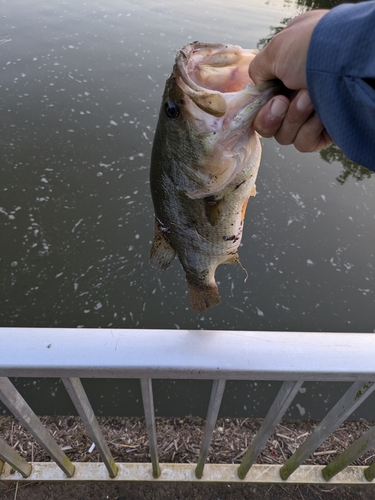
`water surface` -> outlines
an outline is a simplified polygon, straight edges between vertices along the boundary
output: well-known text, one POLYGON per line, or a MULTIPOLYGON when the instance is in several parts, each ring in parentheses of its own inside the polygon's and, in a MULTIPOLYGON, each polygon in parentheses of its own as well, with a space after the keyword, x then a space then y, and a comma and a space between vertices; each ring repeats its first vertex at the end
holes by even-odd
MULTIPOLYGON (((268 139, 263 141, 263 157, 257 184, 258 195, 249 203, 240 258, 250 277, 245 283, 242 269, 224 265, 216 272, 223 304, 199 314, 189 311, 187 288, 182 269, 177 259, 168 271, 158 272, 149 267, 148 259, 153 233, 153 212, 148 179, 151 147, 163 88, 178 48, 192 40, 231 43, 252 49, 306 6, 278 0, 231 1, 102 1, 93 2, 4 0, 0 38, 1 167, 0 204, 1 250, 0 254, 1 292, 0 326, 159 328, 374 332, 374 180, 335 151, 328 154, 303 154, 268 139)), ((256 404, 236 406, 231 398, 227 412, 256 411, 256 404)), ((160 401, 174 394, 170 385, 161 390, 160 401)), ((323 400, 312 407, 326 406, 323 400)), ((175 394, 185 393, 180 387, 175 394)))

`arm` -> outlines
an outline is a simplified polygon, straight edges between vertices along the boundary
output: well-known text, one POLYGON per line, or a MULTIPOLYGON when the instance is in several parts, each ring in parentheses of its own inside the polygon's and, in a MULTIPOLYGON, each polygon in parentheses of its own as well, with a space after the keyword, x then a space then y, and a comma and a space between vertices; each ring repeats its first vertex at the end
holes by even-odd
POLYGON ((349 158, 375 171, 375 0, 358 4, 343 4, 330 11, 317 25, 312 36, 308 52, 306 69, 307 83, 310 96, 318 115, 337 144, 349 158))
POLYGON ((274 136, 282 144, 293 144, 301 151, 312 151, 321 149, 331 143, 330 134, 345 153, 352 159, 370 168, 375 169, 375 91, 373 86, 375 77, 375 1, 353 5, 342 5, 329 11, 323 10, 311 11, 300 16, 293 21, 266 46, 254 60, 250 66, 250 74, 256 83, 276 77, 281 79, 287 87, 294 90, 287 96, 278 96, 268 103, 259 113, 254 124, 255 130, 267 137, 274 136), (309 101, 307 87, 313 103, 309 101), (279 112, 273 114, 272 106, 279 112))

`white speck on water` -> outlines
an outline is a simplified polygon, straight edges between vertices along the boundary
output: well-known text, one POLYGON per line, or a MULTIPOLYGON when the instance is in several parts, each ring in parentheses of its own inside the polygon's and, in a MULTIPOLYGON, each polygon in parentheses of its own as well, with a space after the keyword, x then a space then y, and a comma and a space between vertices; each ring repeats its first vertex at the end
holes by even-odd
POLYGON ((297 193, 292 193, 292 192, 290 193, 292 197, 296 202, 299 207, 304 208, 305 206, 301 199, 300 195, 297 193))
POLYGON ((110 124, 114 126, 117 126, 119 124, 113 120, 110 120, 110 124))
POLYGON ((63 275, 63 272, 56 274, 55 278, 57 278, 63 275))
POLYGON ((137 233, 135 236, 135 239, 139 239, 140 237, 139 233, 138 235, 137 233))
POLYGON ((264 312, 262 311, 257 307, 256 306, 257 313, 259 316, 264 317, 264 312))
POLYGON ((326 196, 325 195, 321 195, 322 200, 325 202, 326 202, 326 196))
POLYGON ((301 416, 304 416, 306 412, 305 408, 300 405, 301 404, 296 404, 296 406, 298 409, 301 416))
POLYGON ((81 224, 84 219, 80 219, 74 226, 72 230, 72 233, 74 233, 75 229, 81 224))
POLYGON ((104 305, 100 302, 98 302, 94 307, 95 310, 98 310, 102 308, 103 306, 104 305))
POLYGON ((307 265, 312 266, 314 265, 314 262, 312 260, 308 259, 307 260, 307 265))

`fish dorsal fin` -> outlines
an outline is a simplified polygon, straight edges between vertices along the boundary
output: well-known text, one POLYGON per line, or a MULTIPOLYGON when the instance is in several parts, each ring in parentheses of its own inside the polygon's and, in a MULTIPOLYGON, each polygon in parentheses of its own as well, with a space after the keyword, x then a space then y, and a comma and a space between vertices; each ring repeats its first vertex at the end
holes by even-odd
POLYGON ((156 220, 155 225, 155 231, 154 238, 150 253, 150 265, 157 269, 167 269, 176 255, 176 252, 165 238, 162 231, 159 226, 158 222, 156 220))

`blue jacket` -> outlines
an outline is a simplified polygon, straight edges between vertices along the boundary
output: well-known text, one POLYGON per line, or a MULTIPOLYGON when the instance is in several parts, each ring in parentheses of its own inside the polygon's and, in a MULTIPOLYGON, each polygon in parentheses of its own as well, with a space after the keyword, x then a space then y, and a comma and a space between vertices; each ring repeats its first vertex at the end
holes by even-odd
POLYGON ((334 141, 349 158, 363 166, 375 171, 375 0, 356 4, 344 4, 334 8, 323 17, 314 30, 309 48, 307 60, 307 84, 309 93, 316 111, 322 122, 334 141))

